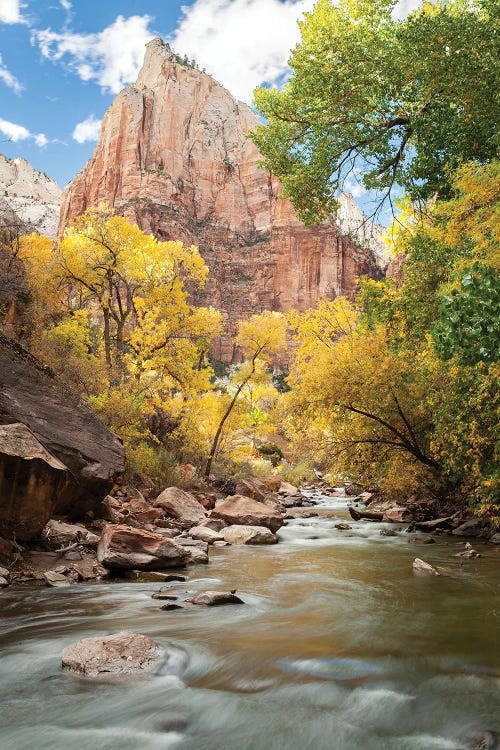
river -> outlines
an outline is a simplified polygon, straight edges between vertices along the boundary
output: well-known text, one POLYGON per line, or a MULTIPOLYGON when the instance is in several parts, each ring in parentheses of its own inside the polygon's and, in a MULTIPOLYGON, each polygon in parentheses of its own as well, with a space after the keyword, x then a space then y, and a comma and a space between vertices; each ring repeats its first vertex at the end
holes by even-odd
MULTIPOLYGON (((281 543, 267 547, 237 546, 211 549, 210 565, 190 567, 188 583, 171 584, 172 592, 236 589, 246 605, 166 611, 150 596, 162 586, 157 583, 117 583, 80 585, 63 588, 12 587, 0 592, 0 749, 5 750, 295 750, 456 750, 473 747, 482 731, 500 732, 500 548, 475 544, 483 556, 466 561, 453 556, 464 544, 453 537, 439 537, 434 545, 412 545, 403 531, 393 538, 379 535, 386 523, 352 522, 352 531, 338 531, 333 525, 348 518, 345 499, 320 497, 324 517, 292 520, 280 531, 281 543), (126 684, 89 683, 61 673, 60 658, 63 647, 82 637, 107 634, 127 629, 149 635, 169 650, 169 659, 159 674, 126 684), (431 577, 414 574, 411 562, 416 556, 450 569, 448 576, 431 577)), ((485 748, 496 747, 491 735, 485 735, 485 748)))

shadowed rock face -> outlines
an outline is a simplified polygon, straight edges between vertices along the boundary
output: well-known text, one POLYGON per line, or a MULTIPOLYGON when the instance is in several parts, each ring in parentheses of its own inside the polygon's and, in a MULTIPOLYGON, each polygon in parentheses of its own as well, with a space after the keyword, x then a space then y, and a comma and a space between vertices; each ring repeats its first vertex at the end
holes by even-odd
MULTIPOLYGON (((0 425, 19 423, 26 426, 47 452, 61 463, 65 476, 64 487, 57 490, 53 498, 53 513, 78 518, 90 509, 96 509, 124 470, 124 452, 120 440, 107 429, 94 413, 73 394, 58 384, 53 374, 19 345, 0 334, 0 425)), ((24 500, 22 493, 17 501, 24 500)), ((48 518, 40 525, 40 531, 48 518)))
MULTIPOLYGON (((282 186, 259 166, 260 154, 246 134, 259 123, 251 108, 236 100, 210 76, 177 62, 168 45, 157 39, 148 44, 144 64, 135 85, 125 88, 116 98, 104 118, 100 138, 92 159, 63 192, 59 231, 89 207, 103 200, 162 240, 173 239, 198 246, 210 270, 208 284, 195 301, 220 308, 231 331, 237 321, 262 310, 308 309, 323 298, 354 294, 358 275, 382 276, 381 259, 370 249, 358 247, 330 221, 308 229, 298 220, 289 202, 278 198, 282 186)), ((215 355, 226 361, 239 358, 228 337, 221 340, 215 355)))

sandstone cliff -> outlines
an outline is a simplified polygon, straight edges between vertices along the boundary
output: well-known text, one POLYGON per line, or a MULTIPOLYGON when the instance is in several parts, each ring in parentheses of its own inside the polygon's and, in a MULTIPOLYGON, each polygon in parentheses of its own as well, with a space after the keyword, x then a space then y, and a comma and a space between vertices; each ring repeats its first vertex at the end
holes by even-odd
MULTIPOLYGON (((158 38, 147 44, 145 61, 136 83, 120 92, 104 117, 99 141, 91 160, 63 192, 59 231, 88 207, 104 200, 160 239, 176 239, 198 245, 210 269, 210 279, 199 301, 220 308, 231 330, 237 320, 264 309, 282 310, 310 308, 321 298, 354 294, 358 274, 379 277, 382 272, 380 260, 366 242, 356 244, 331 221, 308 229, 297 218, 290 203, 278 198, 281 185, 259 166, 260 154, 246 135, 258 122, 250 107, 237 101, 212 77, 179 62, 177 56, 158 38)), ((221 342, 215 355, 229 362, 236 356, 228 337, 221 342)))
POLYGON ((10 218, 13 214, 30 231, 34 231, 52 238, 56 236, 59 217, 61 190, 55 181, 43 173, 33 168, 29 162, 22 158, 18 158, 11 160, 0 153, 0 214, 6 213, 10 218))

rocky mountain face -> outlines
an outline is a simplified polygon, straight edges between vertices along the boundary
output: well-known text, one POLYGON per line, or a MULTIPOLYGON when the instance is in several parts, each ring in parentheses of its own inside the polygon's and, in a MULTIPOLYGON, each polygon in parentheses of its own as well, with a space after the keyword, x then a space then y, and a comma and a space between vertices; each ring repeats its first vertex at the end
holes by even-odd
MULTIPOLYGON (((259 122, 249 106, 237 101, 215 79, 185 64, 158 38, 147 44, 144 65, 135 84, 127 87, 118 95, 104 117, 99 141, 91 160, 63 192, 59 231, 87 208, 103 200, 161 240, 174 239, 198 246, 210 270, 209 282, 196 302, 212 305, 221 310, 230 331, 238 320, 263 310, 308 309, 321 298, 355 294, 359 274, 381 277, 384 265, 377 242, 375 252, 371 246, 376 232, 366 222, 353 241, 349 236, 354 212, 351 197, 344 198, 338 225, 332 220, 308 229, 298 220, 290 203, 280 198, 280 183, 259 166, 260 154, 246 134, 259 122)), ((214 354, 227 362, 239 358, 228 337, 222 340, 214 354)))
POLYGON ((0 153, 0 217, 4 215, 10 220, 14 215, 29 231, 34 231, 52 238, 56 236, 60 210, 61 190, 56 182, 45 174, 33 168, 29 162, 22 158, 9 159, 0 153))

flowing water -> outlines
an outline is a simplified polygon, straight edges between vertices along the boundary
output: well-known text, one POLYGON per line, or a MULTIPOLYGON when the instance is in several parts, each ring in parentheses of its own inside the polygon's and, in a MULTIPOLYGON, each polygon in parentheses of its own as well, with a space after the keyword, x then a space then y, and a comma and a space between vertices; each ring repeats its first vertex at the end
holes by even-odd
POLYGON ((403 530, 394 537, 380 536, 384 523, 354 522, 352 531, 338 531, 333 525, 347 518, 345 499, 323 497, 319 499, 329 517, 293 520, 280 531, 281 543, 270 547, 236 546, 211 550, 210 565, 190 568, 188 583, 171 584, 173 592, 236 588, 246 605, 161 611, 162 602, 151 598, 159 583, 122 583, 81 585, 58 589, 11 588, 0 592, 0 749, 5 750, 192 750, 456 750, 473 747, 482 731, 490 731, 481 747, 494 747, 494 733, 500 733, 500 548, 475 546, 483 552, 481 559, 465 560, 452 556, 464 545, 452 537, 440 537, 435 545, 412 545, 403 530), (63 647, 82 637, 107 634, 127 629, 149 635, 168 649, 170 658, 158 674, 124 684, 89 683, 61 673, 60 657, 63 647), (449 568, 449 576, 421 577, 411 571, 415 556, 449 568))

